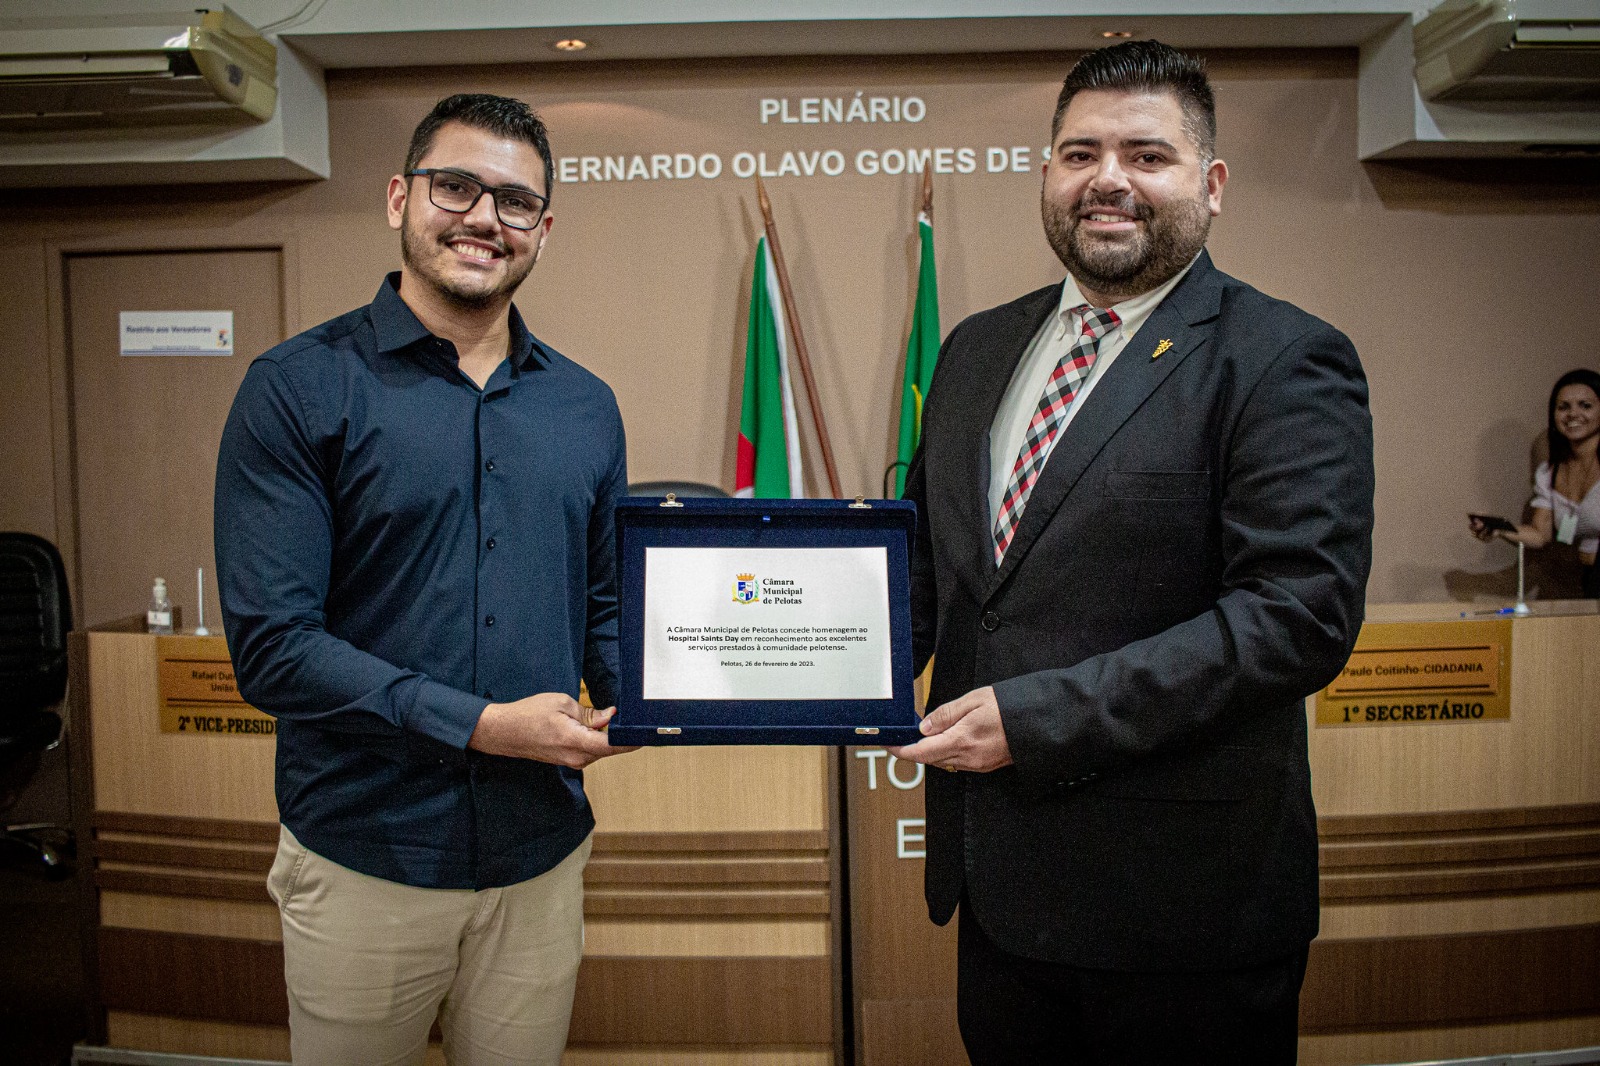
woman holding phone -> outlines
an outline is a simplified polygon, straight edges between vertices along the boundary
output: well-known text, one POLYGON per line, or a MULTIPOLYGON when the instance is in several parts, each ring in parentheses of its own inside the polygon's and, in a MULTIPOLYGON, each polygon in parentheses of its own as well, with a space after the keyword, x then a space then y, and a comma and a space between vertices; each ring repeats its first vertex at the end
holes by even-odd
POLYGON ((1534 477, 1535 492, 1531 504, 1531 524, 1496 523, 1478 515, 1469 516, 1469 529, 1482 541, 1497 537, 1537 549, 1554 541, 1578 546, 1584 596, 1600 598, 1600 579, 1597 575, 1596 552, 1600 544, 1600 426, 1600 373, 1581 367, 1564 374, 1555 384, 1548 403, 1549 461, 1539 464, 1534 477))

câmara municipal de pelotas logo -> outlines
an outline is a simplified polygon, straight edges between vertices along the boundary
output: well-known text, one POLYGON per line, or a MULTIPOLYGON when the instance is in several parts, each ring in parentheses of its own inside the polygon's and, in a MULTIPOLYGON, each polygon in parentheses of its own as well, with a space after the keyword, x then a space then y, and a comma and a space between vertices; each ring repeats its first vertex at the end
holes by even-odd
POLYGON ((732 597, 735 602, 747 604, 759 601, 760 595, 756 575, 749 573, 737 574, 733 586, 732 597))

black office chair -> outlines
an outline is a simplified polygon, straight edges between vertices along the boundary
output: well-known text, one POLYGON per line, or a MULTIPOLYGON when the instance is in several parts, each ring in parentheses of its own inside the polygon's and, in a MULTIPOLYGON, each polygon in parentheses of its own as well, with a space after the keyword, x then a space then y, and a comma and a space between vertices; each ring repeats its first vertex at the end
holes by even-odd
POLYGON ((726 498, 730 495, 721 488, 710 484, 687 481, 664 480, 635 483, 629 486, 628 495, 636 496, 665 497, 669 492, 680 498, 726 498))
MULTIPOLYGON (((0 531, 0 812, 8 812, 39 767, 42 753, 61 743, 63 719, 53 710, 64 698, 67 680, 67 634, 71 627, 71 611, 64 567, 59 552, 48 540, 25 533, 0 531)), ((8 849, 22 848, 51 875, 64 876, 70 871, 63 864, 63 853, 71 853, 71 831, 53 823, 6 824, 0 843, 8 849)))

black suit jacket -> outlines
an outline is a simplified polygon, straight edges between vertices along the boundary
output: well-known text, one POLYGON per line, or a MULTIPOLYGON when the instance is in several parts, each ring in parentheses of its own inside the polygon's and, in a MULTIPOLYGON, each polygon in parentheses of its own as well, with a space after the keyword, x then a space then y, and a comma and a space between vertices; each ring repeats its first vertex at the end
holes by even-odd
POLYGON ((1014 368, 1061 295, 1056 285, 966 319, 949 335, 941 352, 905 494, 920 506, 912 579, 916 669, 935 654, 929 707, 993 684, 1015 765, 992 773, 928 774, 926 892, 932 920, 946 923, 964 894, 987 935, 1017 955, 1090 967, 1130 970, 1229 969, 1301 949, 1318 930, 1317 843, 1302 698, 1331 681, 1348 657, 1362 621, 1373 514, 1372 440, 1365 379, 1353 346, 1337 329, 1216 270, 1205 253, 1125 347, 1060 437, 1031 495, 1003 565, 995 567, 987 502, 990 426, 1014 368))

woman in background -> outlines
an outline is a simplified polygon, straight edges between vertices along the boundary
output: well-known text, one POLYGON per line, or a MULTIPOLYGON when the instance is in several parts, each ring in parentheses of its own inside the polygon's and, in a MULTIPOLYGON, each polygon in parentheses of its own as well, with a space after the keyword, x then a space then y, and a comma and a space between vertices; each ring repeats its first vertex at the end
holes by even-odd
POLYGON ((1600 373, 1587 369, 1575 369, 1563 375, 1554 385, 1548 406, 1549 459, 1535 471, 1531 524, 1518 524, 1514 530, 1491 530, 1479 518, 1468 519, 1472 533, 1485 542, 1496 536, 1537 549, 1553 541, 1577 545, 1580 557, 1583 594, 1587 597, 1600 597, 1600 581, 1596 567, 1596 551, 1600 544, 1600 457, 1596 457, 1600 439, 1600 373))

